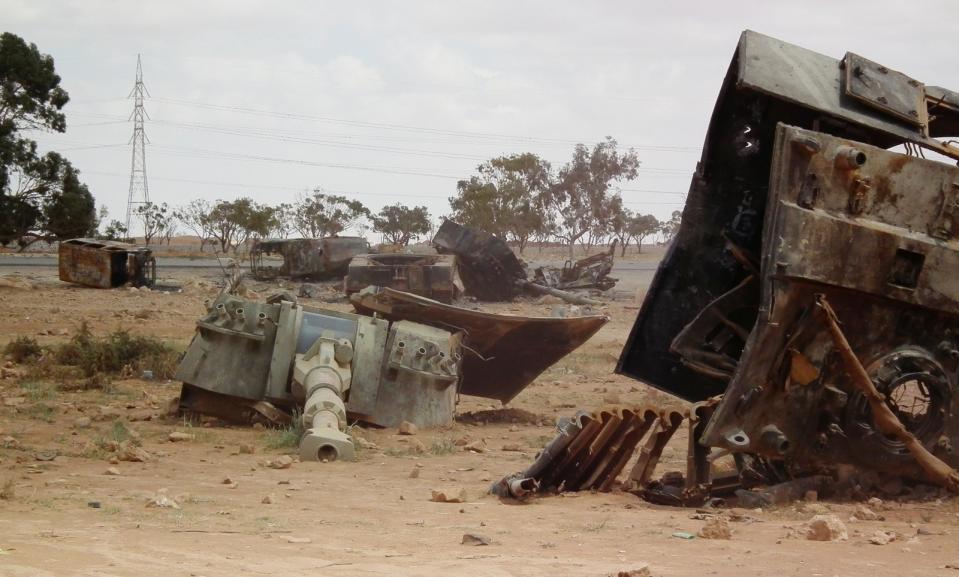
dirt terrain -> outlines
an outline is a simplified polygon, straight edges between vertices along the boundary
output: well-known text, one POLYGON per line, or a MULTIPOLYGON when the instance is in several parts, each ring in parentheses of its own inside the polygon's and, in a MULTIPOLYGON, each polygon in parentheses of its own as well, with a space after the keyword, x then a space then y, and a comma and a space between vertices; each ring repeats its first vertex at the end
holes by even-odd
MULTIPOLYGON (((168 416, 168 407, 179 391, 178 383, 125 378, 101 389, 70 391, 55 383, 24 379, 23 366, 9 366, 0 387, 0 576, 183 576, 294 575, 601 576, 631 571, 658 576, 742 575, 799 576, 959 575, 959 501, 939 495, 858 503, 795 503, 764 510, 700 511, 654 506, 628 493, 569 493, 517 505, 486 494, 490 483, 526 467, 553 434, 552 421, 563 415, 607 405, 684 407, 682 402, 611 372, 638 309, 646 276, 635 276, 612 292, 613 300, 601 310, 612 320, 584 346, 549 370, 505 409, 482 399, 463 397, 455 425, 402 437, 394 430, 354 428, 359 454, 357 462, 302 463, 281 458, 296 451, 284 431, 211 425, 168 416), (805 540, 803 525, 817 514, 833 514, 847 526, 848 539, 828 542, 805 540), (714 518, 730 520, 732 539, 681 538, 695 534, 714 518), (141 461, 118 460, 112 446, 135 446, 141 461), (466 497, 463 503, 432 502, 432 491, 466 497), (488 545, 463 544, 468 533, 488 545), (876 546, 877 531, 894 540, 876 546), (175 431, 187 440, 170 442, 175 431), (478 418, 461 415, 481 411, 478 418)), ((205 300, 217 293, 218 271, 177 270, 169 281, 183 286, 182 292, 89 289, 59 282, 52 268, 21 270, 0 269, 0 346, 22 334, 48 345, 68 340, 85 320, 95 335, 121 328, 160 338, 181 350, 188 343, 205 300)), ((483 305, 486 311, 547 316, 556 304, 531 299, 520 303, 483 305)), ((659 471, 684 469, 686 437, 681 431, 666 450, 659 471)), ((263 298, 280 287, 250 282, 250 289, 263 298)), ((349 311, 346 301, 323 304, 323 298, 303 302, 349 311)), ((623 267, 655 261, 655 255, 631 258, 623 267)))

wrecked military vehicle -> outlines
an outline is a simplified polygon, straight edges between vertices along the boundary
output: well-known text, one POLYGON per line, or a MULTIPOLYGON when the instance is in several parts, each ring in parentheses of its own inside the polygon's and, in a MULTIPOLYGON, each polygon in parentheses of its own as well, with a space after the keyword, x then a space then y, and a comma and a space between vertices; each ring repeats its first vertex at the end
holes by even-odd
POLYGON ((421 427, 451 424, 458 393, 509 401, 547 368, 582 344, 609 320, 606 316, 595 315, 571 318, 533 318, 475 312, 395 290, 369 287, 351 297, 358 315, 300 305, 289 295, 278 295, 262 302, 241 299, 224 291, 198 321, 196 333, 177 370, 176 379, 183 382, 179 404, 181 411, 205 414, 231 421, 285 423, 301 417, 307 430, 300 443, 300 456, 305 460, 351 459, 354 448, 346 432, 347 418, 381 426, 396 426, 405 420, 421 427))
POLYGON ((615 370, 693 403, 687 415, 690 437, 686 474, 650 481, 649 461, 676 427, 676 415, 637 410, 583 413, 568 421, 530 470, 504 479, 493 491, 514 496, 564 486, 597 487, 583 480, 614 473, 623 444, 637 446, 635 436, 650 433, 627 484, 651 500, 675 504, 699 504, 711 495, 739 494, 741 501, 757 494, 741 489, 765 485, 794 489, 850 466, 874 482, 905 477, 958 491, 959 395, 959 244, 959 148, 943 137, 959 136, 959 94, 923 83, 850 52, 840 61, 748 30, 742 35, 714 110, 700 162, 692 179, 680 229, 658 269, 615 370), (714 476, 712 461, 731 453, 736 470, 714 476))
POLYGON ((153 286, 156 280, 156 262, 151 249, 121 242, 83 238, 78 238, 60 242, 58 249, 58 261, 59 277, 62 281, 100 288, 112 288, 128 285, 136 287, 153 286))
POLYGON ((344 283, 344 292, 349 296, 369 286, 385 287, 422 296, 445 303, 450 303, 462 292, 463 288, 457 272, 456 258, 452 255, 422 254, 396 253, 384 254, 368 254, 355 257, 350 261, 344 283))
POLYGON ((609 276, 614 264, 614 254, 618 242, 614 241, 607 252, 594 255, 575 261, 567 260, 562 268, 545 266, 536 268, 532 283, 563 290, 592 289, 603 291, 611 289, 616 283, 618 279, 609 276))
POLYGON ((272 280, 278 278, 313 280, 331 278, 344 275, 352 258, 369 252, 369 245, 363 237, 329 237, 320 239, 299 238, 295 239, 268 239, 257 242, 250 251, 250 264, 252 276, 258 280, 272 280))

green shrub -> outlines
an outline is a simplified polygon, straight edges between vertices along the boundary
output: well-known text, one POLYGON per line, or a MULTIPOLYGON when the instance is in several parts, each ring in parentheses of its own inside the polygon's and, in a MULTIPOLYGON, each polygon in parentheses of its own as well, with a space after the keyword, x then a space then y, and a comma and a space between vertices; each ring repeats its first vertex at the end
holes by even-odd
POLYGON ((115 374, 128 370, 138 373, 144 370, 152 370, 156 379, 171 379, 176 371, 178 353, 166 344, 152 337, 132 335, 127 330, 119 329, 102 338, 98 338, 92 335, 87 324, 83 322, 77 334, 69 341, 55 350, 55 359, 59 364, 78 367, 86 377, 92 377, 98 373, 115 374))
POLYGON ((10 356, 14 362, 19 363, 39 359, 42 355, 43 349, 33 337, 21 336, 5 345, 4 353, 10 356))

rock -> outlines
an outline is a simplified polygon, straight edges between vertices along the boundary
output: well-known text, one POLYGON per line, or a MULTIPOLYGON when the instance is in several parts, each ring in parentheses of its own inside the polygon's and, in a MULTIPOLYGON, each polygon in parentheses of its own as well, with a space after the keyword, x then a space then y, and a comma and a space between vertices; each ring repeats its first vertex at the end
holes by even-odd
POLYGON ((417 454, 425 454, 428 450, 426 446, 423 442, 418 439, 413 438, 409 440, 409 443, 411 451, 417 454))
POLYGON ((110 467, 105 471, 104 475, 115 476, 120 476, 121 474, 120 470, 118 468, 114 467, 110 467))
POLYGON ((364 449, 375 450, 379 450, 379 446, 375 443, 364 438, 360 437, 354 437, 355 444, 364 449))
POLYGON ((269 494, 264 497, 261 501, 262 504, 273 504, 275 501, 275 497, 271 494, 269 494))
POLYGON ((420 469, 414 467, 412 471, 410 472, 409 477, 409 478, 414 479, 419 478, 420 470, 420 469))
POLYGON ((881 509, 885 508, 884 502, 880 499, 876 497, 873 497, 867 500, 867 505, 875 509, 881 509))
POLYGON ((88 417, 80 417, 75 419, 73 424, 74 428, 79 429, 85 429, 89 428, 92 424, 92 420, 88 417))
POLYGON ((242 443, 239 445, 238 452, 241 454, 255 454, 255 446, 251 444, 246 443, 242 443))
POLYGON ((517 443, 509 443, 503 445, 502 450, 504 451, 519 452, 524 450, 523 446, 517 443))
POLYGON ((487 448, 486 443, 482 440, 478 440, 470 443, 464 446, 464 450, 473 452, 478 453, 482 453, 486 452, 487 448))
POLYGON ((852 515, 854 519, 865 521, 873 521, 880 520, 880 516, 867 507, 863 505, 858 505, 852 515))
POLYGON ((727 520, 720 517, 713 517, 707 521, 703 527, 699 530, 697 534, 700 538, 711 539, 727 540, 732 538, 732 531, 727 520))
POLYGON ((483 535, 472 533, 467 533, 463 535, 461 543, 462 545, 475 546, 487 546, 491 544, 491 539, 483 535))
POLYGON ((87 504, 88 507, 97 509, 101 508, 102 505, 100 501, 89 501, 87 504))
POLYGON ((463 447, 469 444, 471 439, 467 436, 456 438, 453 442, 454 446, 458 446, 463 447))
POLYGON ((415 424, 407 421, 400 422, 398 429, 398 434, 403 435, 416 435, 418 430, 415 424))
POLYGON ((608 577, 651 577, 652 575, 648 567, 642 567, 642 568, 625 571, 620 571, 614 574, 609 574, 608 577))
POLYGON ((803 533, 808 540, 823 541, 827 541, 848 540, 848 533, 846 527, 838 517, 834 515, 816 515, 803 526, 803 533))
POLYGON ((441 491, 431 490, 431 497, 430 501, 442 503, 465 503, 467 500, 467 496, 465 488, 459 490, 459 492, 454 495, 452 491, 441 491))
POLYGON ((313 541, 309 538, 305 537, 287 536, 285 538, 287 543, 296 544, 308 544, 313 541))
POLYGON ((179 503, 175 500, 166 495, 165 491, 161 490, 153 497, 147 500, 146 507, 151 508, 165 508, 180 509, 179 503))
POLYGON ((806 503, 800 504, 799 509, 802 512, 819 516, 820 515, 828 515, 832 512, 828 507, 820 503, 816 502, 806 503))
POLYGON ((287 469, 291 467, 293 463, 293 458, 288 455, 283 455, 268 462, 268 467, 275 469, 287 469))
POLYGON ((893 531, 876 530, 870 537, 868 541, 872 544, 877 545, 885 545, 897 540, 897 534, 893 531))
POLYGON ((509 432, 517 432, 520 430, 518 426, 514 424, 509 427, 509 432))
POLYGON ((108 460, 108 462, 112 465, 114 465, 119 464, 120 460, 117 456, 113 455, 108 460))
POLYGON ((195 439, 195 435, 176 431, 173 431, 168 436, 168 440, 171 442, 184 442, 191 441, 195 439))
POLYGON ((54 451, 39 451, 34 454, 34 458, 38 461, 46 462, 54 460, 58 455, 57 451, 53 450, 54 451))
POLYGON ((152 459, 152 455, 140 447, 135 446, 126 441, 120 444, 116 457, 121 461, 134 462, 147 462, 152 459))

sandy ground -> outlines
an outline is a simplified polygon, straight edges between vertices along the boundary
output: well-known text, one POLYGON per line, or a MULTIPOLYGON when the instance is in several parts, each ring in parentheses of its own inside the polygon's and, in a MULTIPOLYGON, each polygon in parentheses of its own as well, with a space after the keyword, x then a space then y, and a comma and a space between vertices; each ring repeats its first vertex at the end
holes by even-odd
MULTIPOLYGON (((681 402, 612 372, 642 295, 642 277, 634 277, 638 290, 619 289, 605 311, 612 320, 587 344, 542 375, 509 406, 537 415, 541 423, 460 421, 449 427, 401 437, 395 430, 362 429, 358 434, 377 447, 362 449, 357 462, 297 463, 280 470, 268 464, 291 449, 276 448, 278 433, 268 430, 191 424, 166 415, 167 404, 178 394, 178 384, 131 379, 116 382, 109 391, 64 392, 47 385, 0 379, 0 485, 14 494, 0 501, 0 576, 178 576, 296 575, 601 576, 648 567, 655 576, 824 575, 958 575, 959 502, 952 499, 870 505, 882 519, 863 521, 850 519, 857 503, 799 503, 766 510, 736 511, 732 540, 675 538, 676 531, 695 533, 715 514, 654 506, 626 493, 565 494, 521 504, 503 502, 486 493, 491 482, 526 467, 553 431, 541 422, 610 403, 683 406, 681 402), (133 431, 151 457, 148 461, 111 463, 97 444, 113 435, 118 423, 133 431), (816 513, 833 513, 847 525, 849 540, 817 543, 793 535, 816 513), (432 503, 432 490, 467 493, 466 503, 432 503), (487 452, 466 452, 452 443, 457 439, 485 440, 487 452), (868 542, 877 530, 895 532, 898 539, 882 547, 868 542), (489 538, 489 546, 462 545, 464 533, 489 538), (192 441, 173 443, 167 440, 173 430, 192 434, 192 441), (178 508, 146 506, 163 496, 178 503, 178 508)), ((43 344, 66 340, 84 319, 98 335, 123 327, 186 347, 204 299, 216 294, 215 273, 184 272, 173 279, 185 286, 182 293, 87 289, 58 282, 53 270, 35 269, 12 275, 0 268, 0 276, 18 286, 0 288, 0 345, 18 335, 35 335, 43 344)), ((659 472, 684 468, 686 437, 681 431, 666 450, 659 472)), ((550 305, 529 302, 491 305, 489 311, 550 315, 550 305)), ((462 398, 460 412, 499 408, 486 399, 462 398)), ((252 284, 261 297, 276 288, 252 284)), ((348 310, 346 303, 333 303, 332 308, 348 310)))

